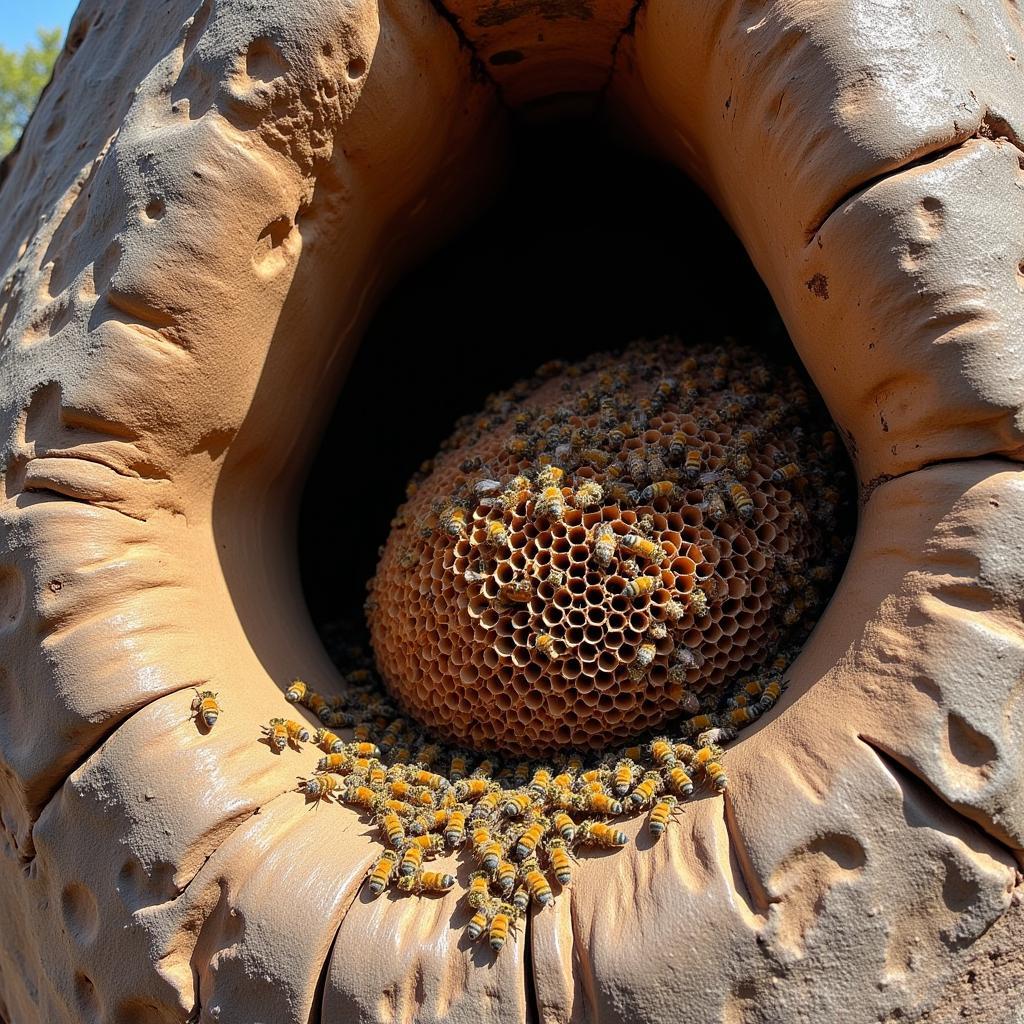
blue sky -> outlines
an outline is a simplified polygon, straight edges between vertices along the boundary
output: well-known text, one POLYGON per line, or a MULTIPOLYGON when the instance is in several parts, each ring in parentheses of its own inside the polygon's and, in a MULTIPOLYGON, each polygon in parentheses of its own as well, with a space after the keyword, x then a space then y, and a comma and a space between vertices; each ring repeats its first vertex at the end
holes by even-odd
POLYGON ((72 15, 78 4, 78 0, 0 0, 0 44, 10 49, 21 49, 29 42, 34 41, 36 27, 52 28, 58 26, 66 31, 72 15))

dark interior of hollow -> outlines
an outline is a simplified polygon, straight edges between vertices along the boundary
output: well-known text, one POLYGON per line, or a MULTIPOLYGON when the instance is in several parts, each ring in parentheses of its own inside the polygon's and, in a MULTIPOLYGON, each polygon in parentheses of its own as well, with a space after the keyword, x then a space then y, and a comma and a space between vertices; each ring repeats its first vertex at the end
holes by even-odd
POLYGON ((403 278, 379 308, 357 355, 310 472, 300 511, 299 558, 306 598, 315 622, 357 617, 391 519, 417 466, 435 453, 459 416, 480 409, 486 396, 531 373, 541 363, 558 357, 572 361, 592 352, 618 348, 632 339, 675 333, 684 341, 718 341, 729 335, 780 360, 797 361, 774 303, 738 240, 707 197, 681 171, 618 146, 587 121, 515 127, 505 185, 491 206, 460 234, 403 278), (350 496, 345 503, 332 500, 340 486, 350 496))

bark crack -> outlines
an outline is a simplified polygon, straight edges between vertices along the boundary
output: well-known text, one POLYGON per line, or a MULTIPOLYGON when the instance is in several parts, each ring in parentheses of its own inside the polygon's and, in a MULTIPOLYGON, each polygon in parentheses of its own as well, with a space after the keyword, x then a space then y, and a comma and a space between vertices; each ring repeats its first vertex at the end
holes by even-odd
POLYGON ((634 34, 639 13, 646 0, 634 0, 623 28, 617 34, 610 50, 611 59, 608 74, 598 93, 598 107, 605 105, 613 81, 618 61, 619 50, 625 38, 634 34))
POLYGON ((459 17, 447 8, 441 0, 429 0, 438 15, 447 22, 456 36, 461 47, 465 48, 469 52, 471 74, 472 78, 478 82, 490 84, 494 90, 499 103, 506 111, 510 110, 501 86, 490 72, 475 45, 462 28, 459 17))
POLYGON ((809 247, 831 217, 860 194, 889 178, 895 177, 908 171, 934 163, 971 142, 980 139, 1006 142, 1018 150, 1022 168, 1024 168, 1024 145, 1018 135, 1004 119, 987 110, 977 130, 970 135, 931 149, 915 157, 858 182, 849 189, 805 231, 805 247, 809 247))
MULTIPOLYGON (((960 456, 925 461, 918 466, 893 474, 880 474, 862 486, 859 501, 861 509, 865 506, 872 495, 879 487, 889 482, 936 466, 964 464, 980 461, 992 461, 1005 463, 1008 468, 1018 472, 1022 468, 1020 460, 1004 453, 986 452, 971 456, 960 456)), ((1024 459, 1024 447, 1018 451, 1020 459, 1024 459)))

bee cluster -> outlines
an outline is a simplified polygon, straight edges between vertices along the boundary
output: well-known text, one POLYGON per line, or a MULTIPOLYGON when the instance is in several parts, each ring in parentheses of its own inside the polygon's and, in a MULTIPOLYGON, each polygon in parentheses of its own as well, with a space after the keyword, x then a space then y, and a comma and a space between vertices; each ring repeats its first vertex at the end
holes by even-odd
POLYGON ((683 739, 712 727, 727 729, 751 723, 764 705, 761 698, 731 703, 725 684, 768 662, 783 646, 799 644, 816 617, 823 591, 845 557, 844 456, 826 413, 795 369, 768 365, 752 350, 736 346, 685 346, 668 337, 574 364, 548 363, 533 377, 489 398, 481 415, 463 418, 440 454, 415 477, 392 525, 366 605, 378 669, 391 692, 416 719, 468 747, 517 753, 602 748, 671 726, 683 739))
MULTIPOLYGON (((352 666, 343 692, 326 697, 298 679, 285 691, 287 700, 305 706, 324 724, 313 731, 294 719, 274 718, 264 730, 264 740, 276 753, 312 740, 322 751, 315 773, 297 787, 310 800, 346 804, 374 821, 382 849, 365 881, 375 898, 389 888, 402 893, 426 894, 448 892, 458 883, 455 874, 429 868, 434 858, 455 856, 470 869, 466 889, 467 935, 474 942, 485 935, 492 950, 499 953, 532 903, 542 907, 554 901, 552 886, 570 885, 574 855, 589 848, 619 849, 629 840, 612 819, 647 814, 649 832, 656 838, 664 834, 676 810, 702 785, 719 794, 728 786, 719 743, 731 737, 733 730, 701 721, 710 728, 691 743, 660 737, 601 755, 571 752, 556 761, 520 761, 454 748, 432 740, 416 723, 403 718, 374 674, 360 646, 327 633, 328 646, 338 663, 352 666)), ((736 707, 769 708, 779 696, 786 659, 779 656, 761 683, 751 679, 729 689, 736 707)))
POLYGON ((382 848, 365 881, 370 893, 447 893, 463 878, 466 934, 500 952, 532 903, 543 908, 571 881, 574 857, 591 848, 621 849, 629 841, 615 820, 645 814, 652 837, 661 837, 698 786, 719 795, 729 786, 721 746, 775 705, 785 685, 785 672, 813 624, 826 587, 846 556, 843 455, 827 417, 795 370, 769 367, 744 347, 682 346, 671 338, 568 366, 548 363, 533 378, 489 399, 483 415, 463 419, 439 456, 413 479, 383 551, 366 608, 375 661, 348 623, 321 632, 346 681, 342 693, 324 694, 295 679, 285 695, 321 722, 315 732, 292 718, 271 718, 263 739, 277 754, 311 740, 322 752, 315 772, 298 786, 308 800, 350 805, 375 823, 382 848), (459 875, 432 866, 436 859, 455 857, 459 875))

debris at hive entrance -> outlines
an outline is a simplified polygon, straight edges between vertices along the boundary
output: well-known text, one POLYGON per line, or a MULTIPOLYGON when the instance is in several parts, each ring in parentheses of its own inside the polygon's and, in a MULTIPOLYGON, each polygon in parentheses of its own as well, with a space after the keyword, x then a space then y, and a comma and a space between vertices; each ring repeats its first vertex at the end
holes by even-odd
POLYGON ((326 729, 314 737, 326 755, 304 788, 310 799, 337 798, 375 817, 385 850, 367 880, 372 891, 445 892, 456 879, 424 865, 450 850, 471 860, 468 934, 500 948, 531 900, 544 905, 571 876, 570 853, 589 846, 618 847, 627 841, 611 818, 647 813, 652 835, 661 835, 697 784, 721 793, 728 785, 720 746, 777 702, 786 668, 807 636, 847 550, 846 462, 827 414, 794 368, 768 366, 749 348, 695 346, 664 338, 575 364, 548 363, 532 378, 488 399, 483 414, 462 419, 439 456, 416 476, 392 525, 367 602, 367 618, 383 689, 365 652, 347 636, 333 638, 334 658, 347 674, 348 692, 330 699, 298 685, 288 694, 317 714, 326 729), (474 756, 434 741, 422 727, 479 752, 474 756))

